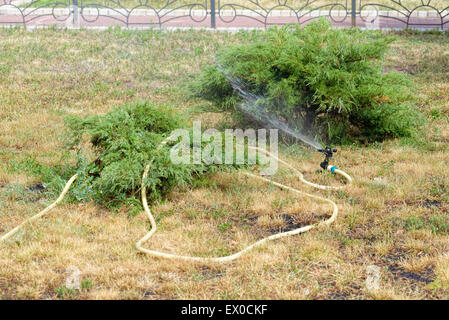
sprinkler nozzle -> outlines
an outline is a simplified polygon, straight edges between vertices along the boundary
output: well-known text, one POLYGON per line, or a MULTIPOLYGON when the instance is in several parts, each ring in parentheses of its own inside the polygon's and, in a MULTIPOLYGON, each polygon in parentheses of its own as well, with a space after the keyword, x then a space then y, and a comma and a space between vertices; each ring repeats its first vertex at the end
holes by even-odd
POLYGON ((324 149, 318 149, 318 152, 324 153, 325 157, 324 161, 320 163, 320 167, 321 167, 325 170, 329 170, 329 165, 330 157, 331 159, 333 157, 333 153, 337 152, 337 149, 331 149, 329 146, 324 149))

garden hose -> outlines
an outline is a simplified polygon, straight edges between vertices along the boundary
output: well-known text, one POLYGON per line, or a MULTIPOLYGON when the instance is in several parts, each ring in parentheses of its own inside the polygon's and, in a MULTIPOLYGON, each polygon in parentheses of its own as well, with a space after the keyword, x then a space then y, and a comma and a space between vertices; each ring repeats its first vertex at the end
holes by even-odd
MULTIPOLYGON (((268 241, 294 235, 305 232, 322 224, 328 225, 335 221, 338 214, 338 208, 335 202, 329 199, 319 196, 307 193, 271 180, 261 176, 256 175, 250 172, 243 172, 247 176, 259 179, 272 184, 282 189, 294 192, 298 194, 329 203, 333 209, 331 216, 327 219, 318 223, 309 225, 285 232, 278 233, 259 240, 240 251, 231 255, 220 257, 197 257, 180 255, 162 252, 143 248, 142 244, 148 240, 157 230, 156 222, 149 208, 147 200, 146 189, 144 182, 150 169, 153 159, 146 166, 142 176, 142 185, 141 190, 142 204, 151 224, 151 230, 142 238, 136 244, 136 248, 142 252, 157 257, 169 259, 177 259, 186 261, 209 262, 228 262, 236 259, 252 249, 261 245, 268 241)), ((77 173, 69 179, 57 200, 40 212, 26 220, 12 230, 0 237, 0 243, 8 239, 27 224, 45 215, 61 201, 69 190, 71 185, 77 179, 77 173)), ((251 146, 247 146, 249 148, 261 151, 294 171, 299 178, 300 181, 312 187, 324 190, 331 190, 340 189, 344 186, 326 186, 313 183, 306 180, 301 172, 289 164, 263 149, 251 146)), ((340 175, 346 179, 348 183, 352 182, 351 176, 333 166, 328 166, 328 170, 340 175)), ((159 148, 165 144, 169 138, 167 138, 160 144, 159 148)))
MULTIPOLYGON (((328 225, 335 221, 338 214, 338 208, 335 202, 326 198, 301 191, 295 188, 284 185, 261 176, 256 175, 250 172, 244 172, 245 175, 259 179, 272 184, 283 189, 295 192, 295 193, 326 202, 332 205, 333 209, 332 214, 328 219, 316 224, 312 224, 289 231, 275 234, 259 240, 240 251, 231 255, 220 257, 197 257, 180 255, 162 252, 143 248, 142 244, 150 238, 157 231, 157 226, 154 218, 148 206, 146 194, 146 188, 143 182, 141 187, 142 204, 151 224, 151 230, 141 239, 136 243, 136 247, 140 251, 153 256, 169 259, 175 259, 188 261, 209 262, 228 262, 238 258, 255 247, 262 245, 268 241, 294 235, 305 232, 321 224, 328 225)), ((341 189, 342 185, 337 187, 320 185, 307 181, 301 172, 286 162, 282 160, 265 150, 257 147, 247 146, 249 148, 261 151, 275 160, 285 165, 289 168, 295 171, 301 182, 313 187, 325 190, 330 190, 341 189)), ((342 175, 350 184, 352 181, 351 177, 340 169, 334 169, 333 173, 342 175)), ((151 166, 152 160, 146 167, 142 176, 142 183, 146 178, 151 166)))
POLYGON ((26 220, 16 227, 7 233, 0 237, 0 243, 6 240, 16 233, 23 227, 27 224, 43 216, 47 213, 53 208, 61 201, 62 201, 66 194, 70 188, 71 184, 76 180, 77 176, 77 174, 75 174, 69 179, 60 195, 59 196, 56 201, 53 202, 53 203, 37 214, 33 216, 26 220))

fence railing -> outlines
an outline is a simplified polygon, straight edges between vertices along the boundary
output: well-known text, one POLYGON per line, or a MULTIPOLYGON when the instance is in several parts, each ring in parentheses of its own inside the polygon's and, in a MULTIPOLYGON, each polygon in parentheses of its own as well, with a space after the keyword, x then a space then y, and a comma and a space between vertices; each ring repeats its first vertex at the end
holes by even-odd
POLYGON ((119 25, 126 27, 199 27, 219 28, 223 27, 246 28, 265 27, 290 23, 304 24, 319 17, 326 17, 337 26, 349 27, 403 29, 401 28, 446 29, 449 24, 449 0, 59 0, 0 0, 0 25, 13 25, 40 26, 55 25, 72 28, 87 27, 105 27, 119 25))

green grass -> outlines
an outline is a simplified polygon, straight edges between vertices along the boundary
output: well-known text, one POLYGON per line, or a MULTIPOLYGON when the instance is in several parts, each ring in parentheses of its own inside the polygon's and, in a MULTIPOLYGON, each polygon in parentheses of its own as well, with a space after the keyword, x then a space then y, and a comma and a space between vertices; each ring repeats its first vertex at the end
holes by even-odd
POLYGON ((73 289, 68 288, 64 286, 62 286, 54 290, 58 298, 62 300, 73 300, 77 295, 77 291, 73 289))

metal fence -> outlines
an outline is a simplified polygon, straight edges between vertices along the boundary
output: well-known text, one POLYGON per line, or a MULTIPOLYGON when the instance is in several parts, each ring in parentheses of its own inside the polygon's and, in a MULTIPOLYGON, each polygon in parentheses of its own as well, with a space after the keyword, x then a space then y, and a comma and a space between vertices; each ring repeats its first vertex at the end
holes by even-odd
POLYGON ((71 28, 90 27, 106 27, 118 25, 126 27, 197 27, 220 28, 228 27, 239 28, 265 28, 269 26, 293 23, 305 24, 319 17, 327 17, 335 26, 349 27, 401 29, 406 28, 433 29, 447 29, 449 20, 449 0, 202 0, 36 0, 0 0, 0 25, 23 25, 33 27, 54 25, 71 28))

